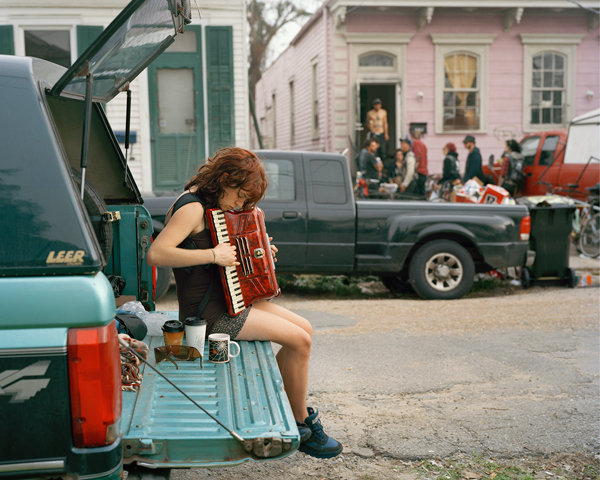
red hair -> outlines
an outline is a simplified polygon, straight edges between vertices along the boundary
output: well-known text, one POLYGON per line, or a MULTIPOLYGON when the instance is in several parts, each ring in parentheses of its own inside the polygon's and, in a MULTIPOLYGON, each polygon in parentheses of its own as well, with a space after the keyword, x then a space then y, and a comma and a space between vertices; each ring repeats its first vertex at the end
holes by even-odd
POLYGON ((268 183, 264 168, 257 156, 251 151, 236 147, 229 147, 218 150, 212 158, 198 168, 198 174, 191 178, 184 189, 189 191, 191 187, 196 187, 196 191, 204 197, 206 201, 214 205, 218 205, 218 201, 224 193, 224 188, 242 189, 248 195, 243 208, 247 210, 252 209, 264 196, 268 183))

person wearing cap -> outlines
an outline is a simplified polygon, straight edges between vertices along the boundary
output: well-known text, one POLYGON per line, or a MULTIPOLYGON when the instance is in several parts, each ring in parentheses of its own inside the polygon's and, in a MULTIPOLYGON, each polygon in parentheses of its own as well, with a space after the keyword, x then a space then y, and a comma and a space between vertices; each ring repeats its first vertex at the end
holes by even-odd
POLYGON ((402 181, 399 187, 399 193, 401 194, 418 195, 417 188, 418 190, 417 183, 418 175, 416 171, 416 159, 414 154, 412 151, 412 142, 408 137, 401 140, 401 145, 400 149, 403 155, 402 177, 402 181))
POLYGON ((459 163, 457 149, 454 143, 447 143, 443 148, 443 152, 445 156, 443 164, 443 176, 437 183, 441 185, 446 182, 453 182, 458 179, 460 179, 460 165, 459 163))
POLYGON ((467 135, 463 141, 463 145, 469 152, 466 162, 465 174, 463 178, 463 183, 465 183, 476 176, 480 181, 484 181, 484 175, 482 169, 482 159, 480 151, 475 145, 475 138, 471 135, 467 135))
POLYGON ((381 99, 377 98, 372 101, 373 108, 367 112, 366 118, 366 122, 370 137, 375 137, 379 143, 379 147, 377 151, 377 156, 379 156, 384 163, 387 156, 387 141, 389 141, 387 112, 382 107, 382 103, 381 99))
POLYGON ((412 150, 416 159, 418 179, 417 181, 418 191, 419 195, 425 196, 425 184, 428 173, 428 167, 427 148, 423 142, 421 141, 422 131, 418 129, 411 129, 411 135, 413 139, 412 144, 412 150))

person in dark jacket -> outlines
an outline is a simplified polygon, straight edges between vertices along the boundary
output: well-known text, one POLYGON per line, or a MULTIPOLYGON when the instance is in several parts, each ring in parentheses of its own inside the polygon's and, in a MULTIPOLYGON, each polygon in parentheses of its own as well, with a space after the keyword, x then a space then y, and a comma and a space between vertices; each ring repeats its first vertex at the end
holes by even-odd
POLYGON ((445 156, 443 164, 443 174, 442 178, 438 182, 438 184, 442 184, 445 182, 452 182, 457 179, 460 179, 459 166, 458 155, 456 147, 454 143, 449 143, 444 146, 443 151, 445 156))
POLYGON ((523 171, 524 163, 524 159, 521 153, 521 148, 517 141, 513 139, 505 141, 505 153, 502 162, 502 167, 498 182, 498 184, 508 191, 512 198, 520 190, 522 190, 525 178, 523 171))
POLYGON ((475 145, 475 138, 471 135, 467 135, 463 141, 463 145, 469 152, 466 162, 465 174, 463 178, 463 183, 465 183, 476 176, 480 181, 484 181, 484 175, 482 169, 482 159, 480 151, 475 145))

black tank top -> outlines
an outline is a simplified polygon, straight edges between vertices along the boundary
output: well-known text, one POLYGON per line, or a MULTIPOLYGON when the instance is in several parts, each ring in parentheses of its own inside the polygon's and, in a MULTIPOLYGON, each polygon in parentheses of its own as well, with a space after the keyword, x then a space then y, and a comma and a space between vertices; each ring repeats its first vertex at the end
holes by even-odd
MULTIPOLYGON (((180 268, 173 268, 177 289, 177 295, 179 306, 179 320, 183 322, 188 317, 196 316, 196 310, 209 288, 211 281, 211 272, 201 266, 196 266, 192 269, 180 268)), ((216 269, 212 268, 212 277, 214 282, 212 294, 201 315, 207 322, 207 335, 211 333, 212 329, 216 323, 227 311, 226 302, 220 277, 216 269)), ((197 249, 209 249, 213 247, 210 231, 206 228, 202 231, 187 237, 193 241, 197 249)), ((202 198, 192 193, 184 193, 175 203, 172 208, 172 214, 183 205, 196 201, 202 204, 205 209, 210 208, 202 198)))

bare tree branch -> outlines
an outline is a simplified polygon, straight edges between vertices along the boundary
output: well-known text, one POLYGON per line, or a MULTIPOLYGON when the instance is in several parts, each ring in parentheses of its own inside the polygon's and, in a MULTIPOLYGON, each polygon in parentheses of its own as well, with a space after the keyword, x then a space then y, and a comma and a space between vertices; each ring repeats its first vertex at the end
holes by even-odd
POLYGON ((313 14, 305 10, 296 5, 295 0, 276 0, 275 4, 268 4, 263 0, 247 0, 247 18, 249 25, 250 46, 249 59, 249 84, 251 93, 254 97, 255 88, 256 84, 260 79, 264 70, 270 43, 283 26, 290 23, 313 14), (267 18, 272 18, 272 21, 268 21, 267 18))

